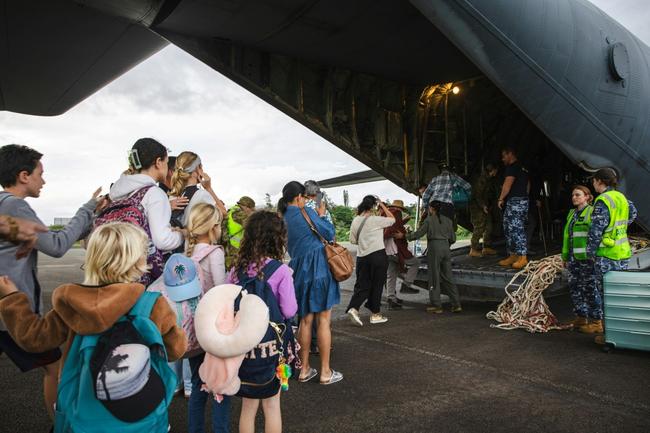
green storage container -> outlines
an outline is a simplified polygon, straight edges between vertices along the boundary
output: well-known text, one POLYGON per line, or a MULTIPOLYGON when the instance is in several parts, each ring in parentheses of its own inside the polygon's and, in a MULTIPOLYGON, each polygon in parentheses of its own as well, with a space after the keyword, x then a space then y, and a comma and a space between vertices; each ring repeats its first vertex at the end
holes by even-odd
POLYGON ((605 340, 608 345, 619 348, 627 348, 650 351, 650 272, 627 272, 613 271, 606 274, 604 278, 604 310, 605 340))

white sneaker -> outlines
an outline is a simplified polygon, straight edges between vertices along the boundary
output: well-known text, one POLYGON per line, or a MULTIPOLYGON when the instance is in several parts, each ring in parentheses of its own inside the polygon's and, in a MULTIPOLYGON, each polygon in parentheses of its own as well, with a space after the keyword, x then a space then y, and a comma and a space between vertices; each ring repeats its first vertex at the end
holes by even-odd
POLYGON ((352 323, 355 325, 360 327, 363 326, 363 322, 362 322, 358 312, 355 308, 351 308, 348 310, 348 314, 352 323))
POLYGON ((370 318, 370 323, 373 324, 377 324, 384 323, 388 321, 388 318, 380 313, 376 313, 378 314, 372 314, 370 318))

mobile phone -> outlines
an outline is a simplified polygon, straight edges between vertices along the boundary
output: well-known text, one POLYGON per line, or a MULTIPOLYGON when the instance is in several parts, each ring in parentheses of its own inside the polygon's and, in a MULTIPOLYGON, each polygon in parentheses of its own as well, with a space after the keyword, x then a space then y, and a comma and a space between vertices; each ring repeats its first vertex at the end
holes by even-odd
POLYGON ((315 199, 317 207, 320 207, 323 199, 323 194, 322 192, 318 192, 315 199))

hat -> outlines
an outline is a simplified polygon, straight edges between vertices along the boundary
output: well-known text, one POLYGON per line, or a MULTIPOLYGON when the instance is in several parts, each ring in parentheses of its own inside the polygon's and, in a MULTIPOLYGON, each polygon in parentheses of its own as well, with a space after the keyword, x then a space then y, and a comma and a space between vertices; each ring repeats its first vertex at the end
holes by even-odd
POLYGON ((237 203, 238 205, 243 206, 254 209, 255 207, 255 201, 251 198, 247 196, 242 196, 237 203))
POLYGON ((135 422, 147 416, 165 399, 166 391, 161 378, 155 369, 151 367, 151 351, 130 321, 116 323, 112 329, 110 337, 100 338, 89 363, 96 397, 112 415, 125 422, 135 422))
POLYGON ((406 210, 406 209, 402 200, 395 200, 387 207, 393 207, 398 208, 402 210, 406 210))
POLYGON ((261 298, 253 294, 249 294, 239 286, 231 284, 225 284, 210 289, 201 299, 195 312, 194 323, 195 334, 200 345, 206 352, 221 358, 229 358, 250 352, 263 338, 269 326, 269 311, 267 306, 261 298), (235 313, 235 301, 241 293, 239 310, 235 313))
POLYGON ((611 168, 607 167, 600 169, 594 173, 593 178, 603 181, 613 181, 617 180, 618 176, 615 170, 611 168))
POLYGON ((179 253, 174 253, 168 260, 165 265, 163 273, 163 278, 167 294, 170 299, 175 302, 179 302, 200 296, 202 292, 202 287, 198 277, 196 266, 193 260, 179 253))

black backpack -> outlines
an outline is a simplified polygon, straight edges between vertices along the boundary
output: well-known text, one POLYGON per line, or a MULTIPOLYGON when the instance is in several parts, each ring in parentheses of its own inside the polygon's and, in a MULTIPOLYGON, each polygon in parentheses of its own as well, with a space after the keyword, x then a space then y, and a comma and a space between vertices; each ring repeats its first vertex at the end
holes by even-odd
MULTIPOLYGON (((239 370, 239 377, 241 381, 241 386, 237 396, 248 398, 262 399, 274 396, 280 390, 280 381, 276 375, 276 369, 281 362, 285 362, 290 345, 294 342, 294 334, 290 322, 282 316, 278 302, 267 281, 282 264, 276 260, 271 260, 262 270, 262 279, 256 275, 251 277, 245 272, 239 269, 238 274, 239 285, 250 294, 254 294, 258 296, 265 302, 269 309, 269 318, 270 322, 266 333, 258 345, 246 355, 239 370)), ((235 303, 235 309, 239 310, 240 296, 235 303)))

